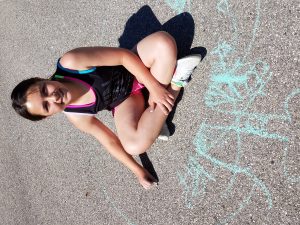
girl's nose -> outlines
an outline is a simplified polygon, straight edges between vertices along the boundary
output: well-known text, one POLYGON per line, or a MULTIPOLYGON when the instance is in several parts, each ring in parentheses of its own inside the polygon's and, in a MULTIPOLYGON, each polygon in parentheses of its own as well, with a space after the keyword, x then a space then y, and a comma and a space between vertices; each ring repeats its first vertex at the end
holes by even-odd
POLYGON ((59 95, 54 91, 51 95, 47 96, 46 99, 47 101, 55 103, 58 102, 59 98, 59 95))

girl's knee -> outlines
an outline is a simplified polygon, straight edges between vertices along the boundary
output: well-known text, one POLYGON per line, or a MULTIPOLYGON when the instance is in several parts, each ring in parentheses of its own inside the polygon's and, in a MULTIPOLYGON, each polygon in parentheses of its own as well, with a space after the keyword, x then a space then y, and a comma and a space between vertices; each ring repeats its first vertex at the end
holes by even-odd
POLYGON ((134 156, 134 155, 138 155, 143 153, 146 152, 149 147, 154 143, 149 140, 150 141, 143 141, 135 140, 137 141, 133 141, 125 143, 123 145, 124 148, 127 153, 134 156))
POLYGON ((177 56, 177 47, 175 39, 168 33, 164 31, 160 31, 155 33, 155 42, 161 55, 163 53, 172 54, 176 56, 177 56))

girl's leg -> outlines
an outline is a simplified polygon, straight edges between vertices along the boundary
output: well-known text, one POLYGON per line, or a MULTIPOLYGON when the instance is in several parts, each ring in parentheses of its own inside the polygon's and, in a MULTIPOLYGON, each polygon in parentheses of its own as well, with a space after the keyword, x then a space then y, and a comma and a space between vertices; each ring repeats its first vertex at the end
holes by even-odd
MULTIPOLYGON (((123 146, 128 153, 134 155, 140 154, 146 151, 153 143, 157 137, 167 117, 158 107, 152 112, 148 109, 144 110, 144 99, 142 95, 132 95, 117 107, 114 117, 118 135, 123 146)), ((157 32, 147 37, 139 42, 136 47, 136 52, 139 56, 146 67, 150 68, 152 75, 173 94, 175 98, 176 98, 181 88, 174 85, 169 85, 171 81, 176 64, 177 58, 177 48, 174 39, 168 34, 164 32, 157 32)))

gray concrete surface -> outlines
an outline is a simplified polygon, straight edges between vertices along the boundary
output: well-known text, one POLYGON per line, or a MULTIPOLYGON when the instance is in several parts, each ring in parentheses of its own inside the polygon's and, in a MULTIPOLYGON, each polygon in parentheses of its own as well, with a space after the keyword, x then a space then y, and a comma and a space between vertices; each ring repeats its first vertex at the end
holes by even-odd
MULTIPOLYGON (((0 47, 1 100, 0 167, 0 224, 6 225, 45 224, 75 225, 80 224, 153 224, 158 225, 177 224, 299 224, 299 177, 300 121, 299 33, 300 2, 296 0, 272 1, 218 0, 208 1, 192 0, 124 1, 116 0, 110 1, 6 0, 1 0, 0 47), (130 172, 113 159, 93 138, 79 132, 61 115, 36 123, 24 120, 15 114, 10 105, 10 94, 14 86, 23 79, 35 76, 47 77, 53 73, 57 59, 66 51, 76 47, 101 45, 114 46, 121 46, 128 47, 144 35, 163 28, 174 34, 183 48, 202 46, 207 49, 207 54, 200 66, 195 72, 191 83, 185 90, 172 121, 176 129, 168 142, 157 141, 149 151, 148 155, 160 180, 159 185, 150 191, 143 190, 130 172)), ((102 112, 97 116, 114 130, 112 118, 109 112, 102 112)))

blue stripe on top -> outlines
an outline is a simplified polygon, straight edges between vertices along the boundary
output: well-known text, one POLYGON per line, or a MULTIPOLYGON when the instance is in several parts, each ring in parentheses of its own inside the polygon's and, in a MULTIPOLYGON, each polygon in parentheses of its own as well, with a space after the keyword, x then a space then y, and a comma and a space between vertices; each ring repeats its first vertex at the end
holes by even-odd
POLYGON ((67 72, 73 73, 76 74, 85 74, 90 73, 96 70, 96 67, 90 68, 92 69, 84 70, 75 70, 66 68, 61 65, 59 61, 60 61, 60 59, 59 57, 57 64, 58 67, 63 70, 67 72))

